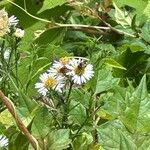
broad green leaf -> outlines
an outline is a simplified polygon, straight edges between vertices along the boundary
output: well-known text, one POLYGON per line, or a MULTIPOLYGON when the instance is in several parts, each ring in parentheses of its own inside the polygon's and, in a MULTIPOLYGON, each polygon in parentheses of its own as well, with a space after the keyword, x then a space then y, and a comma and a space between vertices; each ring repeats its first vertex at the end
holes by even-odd
POLYGON ((145 14, 148 18, 149 20, 150 18, 150 13, 149 15, 150 9, 150 1, 148 1, 148 3, 145 9, 144 10, 143 14, 145 14))
POLYGON ((108 120, 112 120, 113 117, 107 112, 105 110, 101 109, 97 111, 97 115, 102 119, 108 120))
POLYGON ((143 78, 142 78, 140 83, 137 89, 135 90, 134 95, 136 97, 137 97, 142 100, 148 96, 148 94, 146 82, 146 75, 144 75, 143 78))
POLYGON ((141 0, 143 1, 139 0, 114 0, 112 1, 116 3, 115 4, 119 7, 122 7, 126 5, 132 7, 136 9, 136 13, 139 17, 140 16, 144 13, 143 12, 147 5, 147 0, 141 0))
POLYGON ((150 43, 150 21, 147 21, 143 27, 142 27, 140 36, 147 42, 150 43))
POLYGON ((149 136, 145 137, 145 138, 141 140, 141 137, 139 141, 137 141, 137 144, 139 144, 138 150, 142 150, 147 149, 145 150, 150 150, 150 136, 149 136), (142 140, 142 144, 141 142, 142 140))
POLYGON ((4 124, 7 128, 11 126, 13 123, 13 118, 9 111, 7 109, 2 112, 0 112, 0 123, 4 124))
POLYGON ((84 107, 88 108, 89 106, 90 100, 91 96, 90 98, 90 92, 89 94, 86 90, 82 89, 80 89, 76 88, 72 90, 70 97, 71 101, 74 101, 78 103, 78 102, 82 104, 84 107))
POLYGON ((126 103, 126 108, 122 110, 121 117, 122 122, 123 122, 128 129, 132 132, 145 133, 150 132, 150 126, 149 128, 150 120, 150 97, 148 96, 146 84, 146 77, 145 75, 142 79, 140 84, 136 90, 128 100, 126 103))
POLYGON ((54 0, 56 1, 52 0, 44 0, 42 8, 37 12, 40 13, 46 10, 51 9, 57 6, 60 6, 67 2, 66 0, 54 0))
POLYGON ((130 41, 130 42, 125 44, 121 46, 121 49, 125 49, 130 48, 130 49, 132 53, 140 51, 144 51, 148 48, 146 46, 143 42, 137 41, 130 41))
POLYGON ((99 126, 98 128, 97 126, 98 136, 98 141, 102 146, 106 150, 136 150, 136 145, 134 144, 132 139, 131 138, 131 137, 128 132, 125 132, 125 128, 120 122, 116 120, 117 121, 114 121, 108 122, 104 124, 99 126))
POLYGON ((127 26, 131 26, 132 19, 131 19, 129 15, 126 11, 122 11, 121 8, 120 10, 114 2, 113 4, 115 8, 115 15, 116 21, 117 23, 122 25, 123 27, 127 26))
MULTIPOLYGON (((91 142, 92 144, 93 139, 92 135, 87 133, 84 133, 84 132, 74 140, 73 145, 73 149, 76 150, 85 150, 89 149, 91 142)), ((92 150, 96 150, 96 148, 94 149, 93 147, 92 150)))
POLYGON ((14 146, 13 144, 13 149, 10 148, 10 150, 27 150, 29 145, 29 142, 25 135, 20 132, 16 138, 15 141, 14 146))
POLYGON ((59 44, 63 39, 65 32, 66 31, 62 28, 57 28, 59 29, 51 29, 47 30, 38 37, 34 42, 35 43, 37 43, 39 45, 45 46, 49 44, 49 43, 54 45, 55 44, 59 44))
POLYGON ((53 119, 49 112, 47 108, 43 107, 42 109, 41 107, 35 116, 33 120, 31 131, 32 131, 33 136, 40 140, 45 138, 46 136, 50 131, 52 127, 53 121, 53 119))
POLYGON ((4 134, 3 133, 5 130, 6 129, 5 124, 2 124, 1 120, 0 123, 0 134, 4 134))
POLYGON ((70 105, 69 120, 72 122, 80 125, 84 123, 86 119, 86 109, 81 103, 76 101, 72 101, 70 105))
POLYGON ((105 58, 103 59, 104 63, 105 63, 109 66, 111 66, 111 67, 125 70, 127 69, 113 59, 111 58, 105 58))
POLYGON ((95 75, 96 81, 97 82, 93 84, 97 84, 95 86, 95 92, 94 90, 95 94, 96 94, 106 91, 110 90, 113 86, 118 84, 119 82, 119 78, 115 78, 112 76, 112 72, 110 70, 106 69, 101 69, 103 70, 99 70, 97 75, 95 75))
POLYGON ((48 140, 47 143, 48 141, 48 146, 49 150, 63 150, 68 148, 70 143, 71 143, 70 136, 70 130, 68 129, 58 129, 60 130, 55 130, 51 132, 48 136, 48 140))

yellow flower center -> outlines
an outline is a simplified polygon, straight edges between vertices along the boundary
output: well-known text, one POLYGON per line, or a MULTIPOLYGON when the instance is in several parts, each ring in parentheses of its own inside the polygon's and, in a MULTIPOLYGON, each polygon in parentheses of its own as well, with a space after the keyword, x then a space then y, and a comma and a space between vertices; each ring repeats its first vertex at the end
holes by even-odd
POLYGON ((70 59, 67 57, 62 57, 61 59, 60 57, 60 62, 64 65, 70 64, 69 63, 70 59))
POLYGON ((85 71, 85 67, 81 66, 78 65, 74 70, 76 72, 74 73, 80 76, 83 75, 85 71))
POLYGON ((44 82, 46 83, 44 83, 47 88, 51 88, 55 86, 57 82, 53 77, 48 77, 48 79, 44 82))

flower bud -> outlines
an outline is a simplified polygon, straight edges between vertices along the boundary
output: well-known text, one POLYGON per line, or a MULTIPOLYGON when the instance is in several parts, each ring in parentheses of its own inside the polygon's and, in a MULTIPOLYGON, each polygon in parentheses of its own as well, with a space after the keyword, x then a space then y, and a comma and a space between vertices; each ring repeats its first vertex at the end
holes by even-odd
POLYGON ((18 38, 22 38, 24 35, 24 30, 17 28, 14 34, 14 36, 18 38))

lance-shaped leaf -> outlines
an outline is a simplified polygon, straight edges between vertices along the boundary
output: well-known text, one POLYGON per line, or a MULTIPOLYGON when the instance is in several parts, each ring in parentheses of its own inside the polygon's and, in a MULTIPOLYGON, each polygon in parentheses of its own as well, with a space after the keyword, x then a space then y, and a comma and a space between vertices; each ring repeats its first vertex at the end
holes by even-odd
POLYGON ((123 69, 121 70, 126 70, 126 68, 124 67, 116 61, 114 59, 110 58, 105 58, 103 59, 104 63, 105 63, 109 66, 113 67, 114 68, 123 69))
POLYGON ((120 10, 114 2, 113 4, 115 8, 115 14, 116 22, 124 27, 127 26, 131 26, 132 19, 130 17, 126 11, 122 11, 121 8, 120 10))
POLYGON ((131 138, 127 132, 125 131, 125 127, 122 125, 120 121, 116 120, 117 121, 107 122, 107 123, 102 125, 97 128, 98 134, 98 141, 102 146, 106 150, 136 150, 136 146, 133 142, 131 138))
POLYGON ((54 8, 54 7, 64 5, 62 4, 66 3, 66 0, 44 0, 42 8, 40 9, 38 13, 40 13, 46 10, 54 8))
POLYGON ((126 102, 126 108, 122 111, 121 115, 121 119, 122 121, 129 130, 134 133, 136 132, 141 133, 141 134, 150 132, 150 125, 149 127, 150 121, 150 98, 147 91, 146 82, 146 76, 144 75, 140 83, 140 84, 136 90, 130 97, 126 102))

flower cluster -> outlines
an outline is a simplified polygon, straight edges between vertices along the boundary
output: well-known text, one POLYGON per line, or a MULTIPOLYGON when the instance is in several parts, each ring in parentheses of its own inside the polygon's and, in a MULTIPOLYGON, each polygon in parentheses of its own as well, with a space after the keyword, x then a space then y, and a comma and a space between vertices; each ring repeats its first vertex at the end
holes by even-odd
POLYGON ((15 37, 20 38, 22 38, 24 35, 24 30, 21 29, 16 27, 19 21, 14 15, 10 17, 8 17, 8 13, 4 10, 6 9, 2 9, 1 11, 0 9, 0 37, 2 37, 6 34, 11 32, 13 28, 14 32, 13 30, 14 33, 13 33, 15 37))
POLYGON ((86 58, 78 57, 72 57, 74 58, 67 57, 63 57, 65 58, 60 58, 60 60, 59 61, 55 61, 47 72, 40 75, 40 83, 36 83, 35 88, 37 88, 39 93, 43 95, 44 96, 46 96, 47 92, 52 89, 59 92, 62 92, 62 90, 67 84, 67 82, 71 82, 75 84, 80 85, 85 83, 92 78, 94 74, 93 67, 91 64, 88 64, 88 60, 86 58))
POLYGON ((8 145, 8 138, 6 136, 2 135, 0 135, 0 148, 7 147, 8 145))

